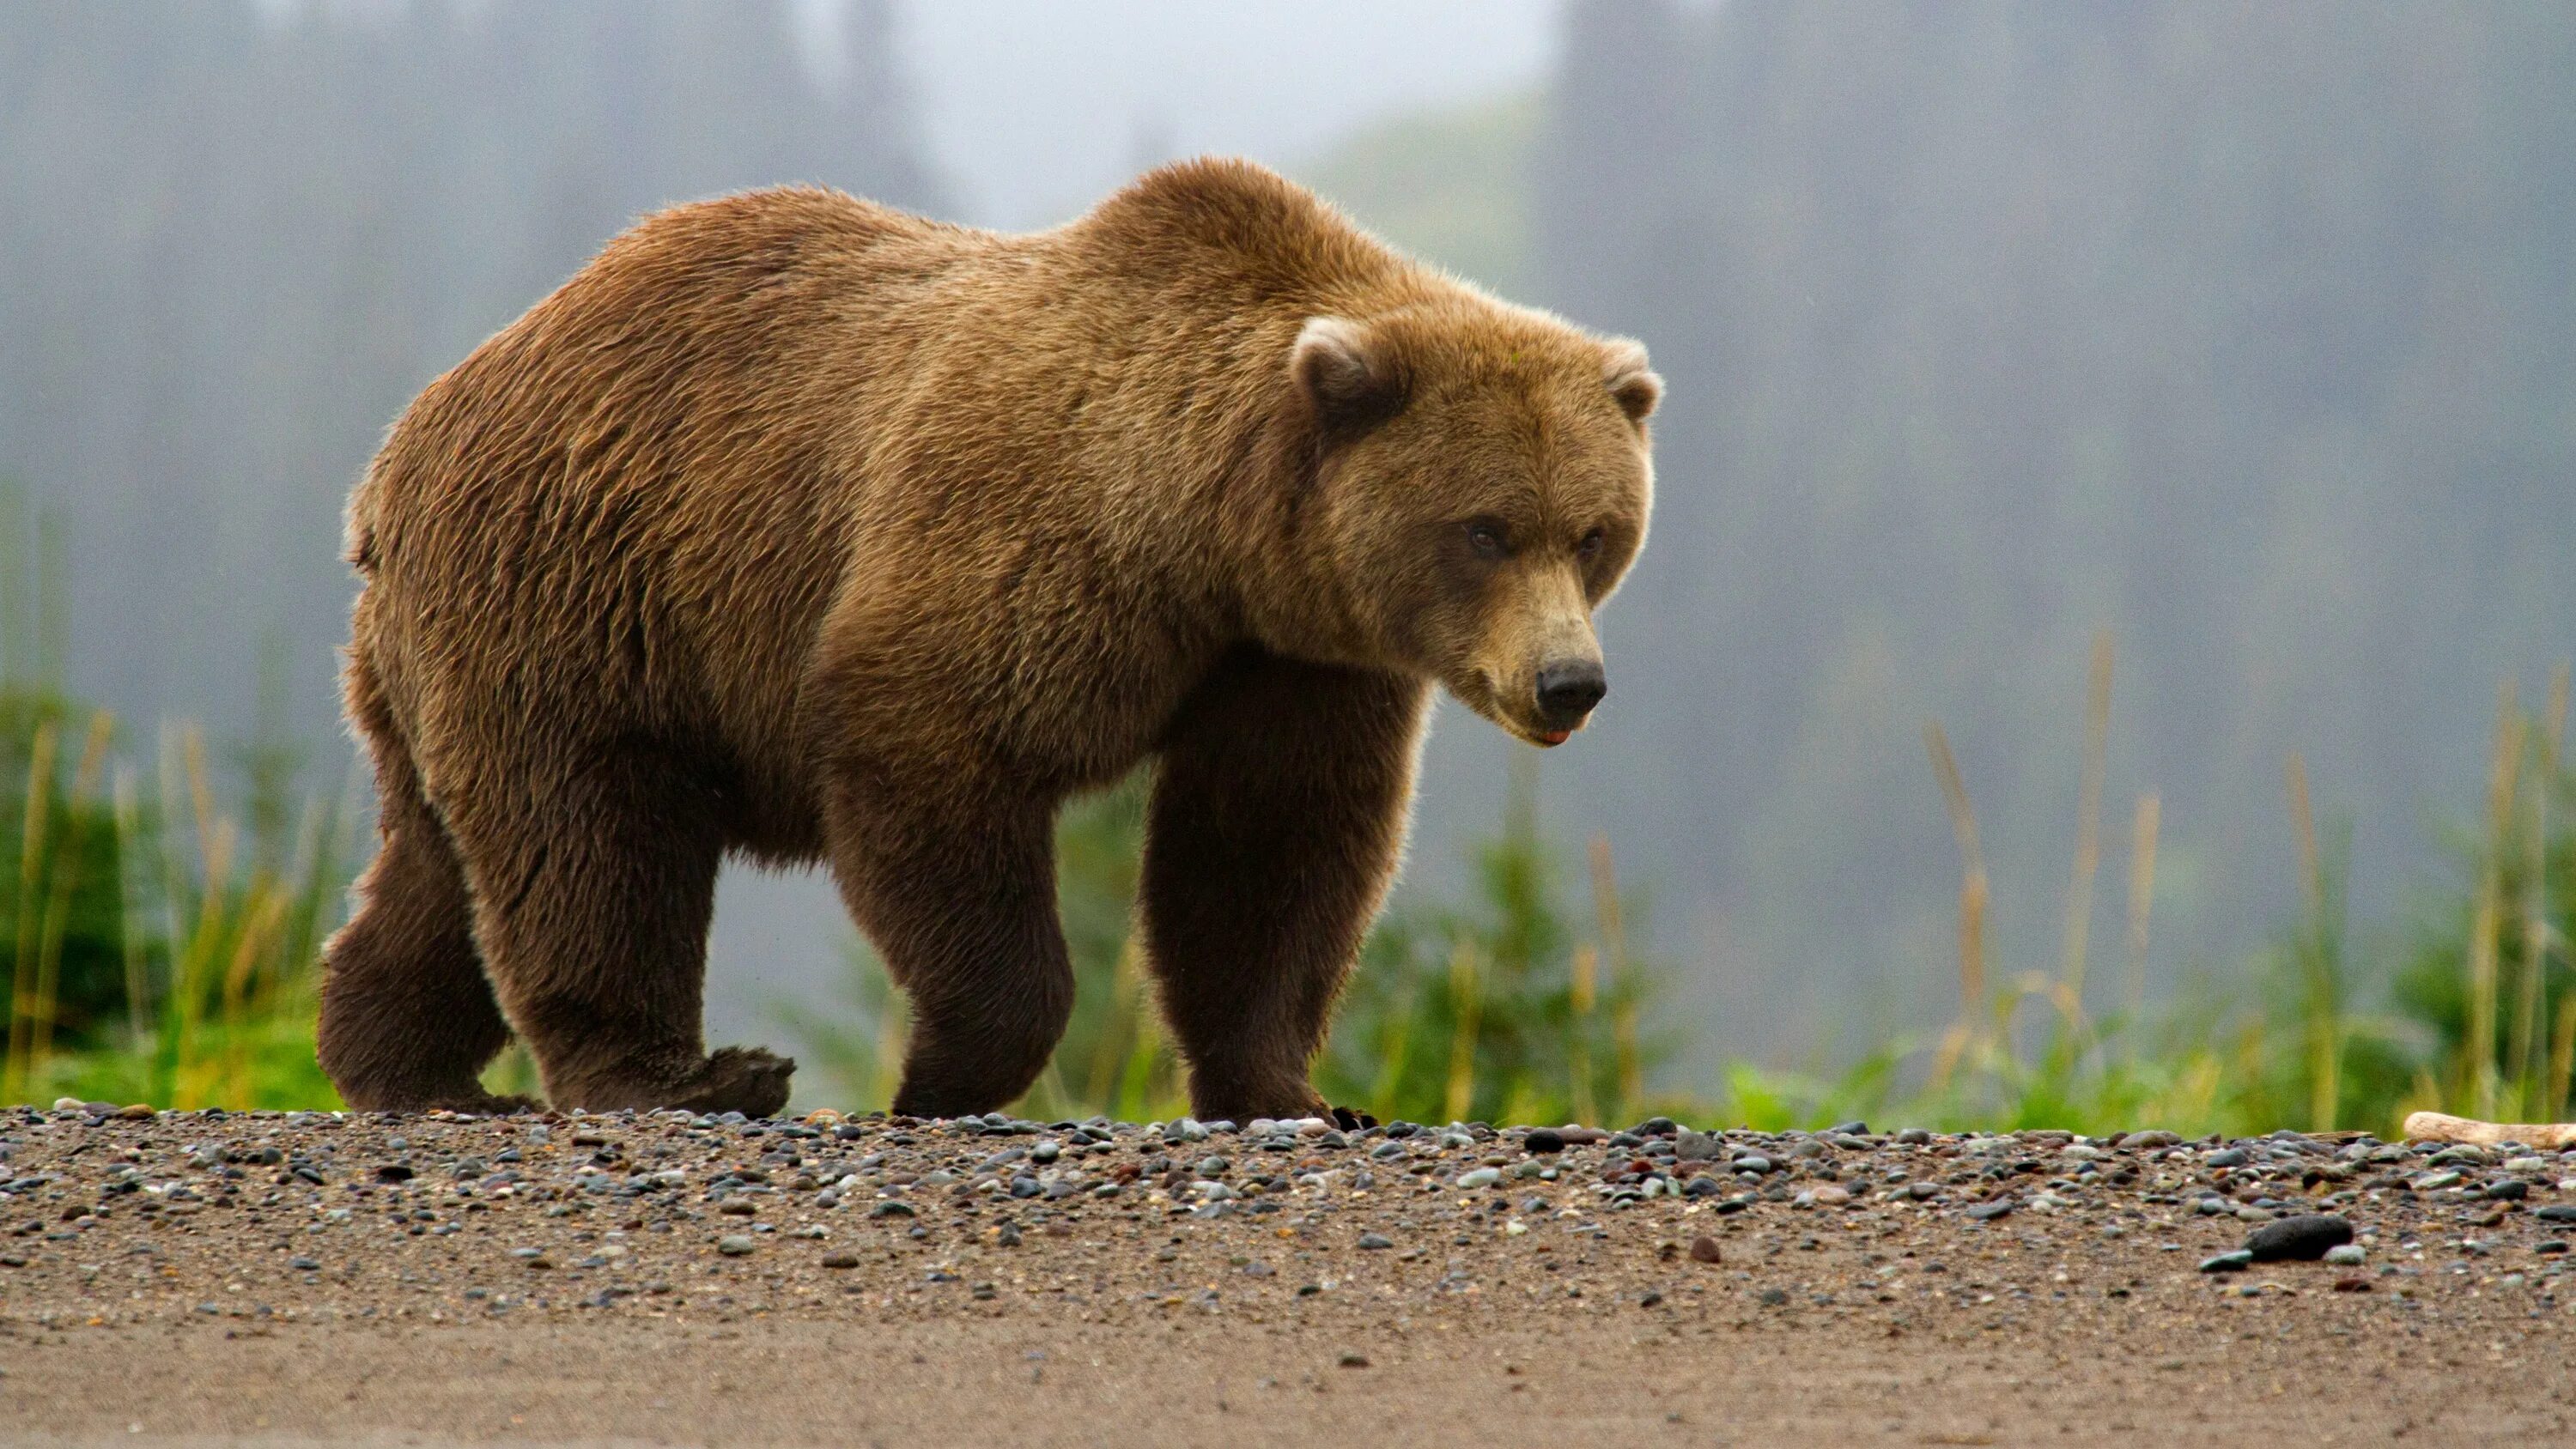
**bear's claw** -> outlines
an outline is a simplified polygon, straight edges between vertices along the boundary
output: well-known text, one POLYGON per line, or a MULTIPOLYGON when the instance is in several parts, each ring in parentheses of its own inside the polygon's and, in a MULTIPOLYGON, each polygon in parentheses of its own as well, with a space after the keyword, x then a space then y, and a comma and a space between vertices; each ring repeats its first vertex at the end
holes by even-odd
POLYGON ((669 1105, 712 1114, 736 1110, 756 1119, 774 1116, 784 1107, 789 1095, 789 1080, 797 1065, 793 1059, 780 1057, 762 1048, 727 1047, 714 1052, 692 1082, 686 1084, 669 1105))

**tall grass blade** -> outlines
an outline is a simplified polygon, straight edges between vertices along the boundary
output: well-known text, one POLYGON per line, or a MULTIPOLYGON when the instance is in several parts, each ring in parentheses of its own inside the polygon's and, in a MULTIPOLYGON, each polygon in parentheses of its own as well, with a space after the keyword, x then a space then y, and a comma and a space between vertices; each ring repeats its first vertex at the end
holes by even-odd
POLYGON ((1962 1022, 1969 1036, 1963 1047, 1972 1049, 1981 1035, 1980 1021, 1987 1001, 1985 931, 1988 884, 1974 812, 1945 732, 1937 722, 1926 722, 1925 735, 1928 752, 1947 807, 1962 860, 1962 882, 1960 894, 1958 963, 1962 1022))
POLYGON ((39 896, 48 863, 50 831, 49 808, 53 790, 58 727, 49 718, 38 725, 33 738, 20 840, 8 1046, 4 1071, 0 1071, 0 1095, 16 1101, 27 1091, 34 1026, 38 1005, 35 994, 39 945, 39 896))
POLYGON ((2151 791, 2140 796, 2135 809, 2128 894, 2126 935, 2128 964, 2127 1015, 2135 1042, 2135 1026, 2144 1019, 2150 919, 2153 900, 2161 808, 2159 796, 2151 791))
POLYGON ((2527 1109, 2542 1100, 2546 1091, 2541 1080, 2543 1041, 2547 1029, 2545 987, 2552 934, 2548 914, 2548 819, 2550 799, 2559 782, 2559 761, 2569 705, 2570 669, 2564 662, 2555 671, 2536 746, 2537 757, 2524 845, 2523 880, 2522 967, 2510 1074, 2527 1109))
POLYGON ((112 717, 105 709, 94 712, 68 800, 59 864, 51 870, 50 887, 40 934, 35 992, 36 1004, 25 1071, 29 1082, 40 1084, 45 1080, 59 1004, 61 958, 85 847, 90 807, 112 733, 112 717))
POLYGON ((2113 676, 2113 640, 2108 630, 2097 631, 2093 644, 2087 700, 2080 782, 2078 834, 2064 932, 2060 977, 2080 1002, 2085 984, 2094 887, 2099 860, 2099 820, 2106 762, 2113 676))
POLYGON ((1591 1047, 1596 1003, 1598 954, 1592 946, 1577 947, 1572 956, 1571 1025, 1568 1044, 1571 1121, 1588 1126, 1597 1122, 1591 1047))
POLYGON ((1452 1032, 1444 1108, 1449 1121, 1465 1121, 1470 1111, 1476 1081, 1475 1060, 1481 1002, 1477 953, 1474 942, 1462 940, 1456 946, 1451 961, 1452 1032))
POLYGON ((2509 678, 2502 687, 2489 786, 2487 818, 2467 962, 2468 1028, 2463 1050, 2464 1081, 2468 1088, 2473 1116, 2491 1119, 2496 1113, 2498 1088, 2498 964, 2503 864, 2510 846, 2516 775, 2523 749, 2524 718, 2516 705, 2513 683, 2509 678))

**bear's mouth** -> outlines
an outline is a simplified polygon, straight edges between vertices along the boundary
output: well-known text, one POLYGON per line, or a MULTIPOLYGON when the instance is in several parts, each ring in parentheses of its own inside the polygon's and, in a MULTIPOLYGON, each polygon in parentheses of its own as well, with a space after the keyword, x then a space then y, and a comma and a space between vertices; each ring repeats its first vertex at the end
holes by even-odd
POLYGON ((1477 713, 1521 741, 1540 748, 1553 748, 1567 742, 1588 720, 1568 728, 1558 728, 1524 720, 1502 706, 1490 676, 1480 669, 1464 680, 1451 683, 1451 692, 1477 713))

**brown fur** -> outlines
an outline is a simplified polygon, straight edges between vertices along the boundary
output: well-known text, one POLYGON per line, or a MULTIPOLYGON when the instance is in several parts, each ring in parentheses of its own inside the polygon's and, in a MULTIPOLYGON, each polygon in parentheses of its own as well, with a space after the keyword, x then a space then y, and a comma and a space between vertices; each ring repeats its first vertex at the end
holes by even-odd
POLYGON ((1640 349, 1495 300, 1389 252, 1298 188, 1248 163, 1203 161, 1158 170, 1065 228, 1014 237, 936 224, 824 190, 773 189, 652 216, 422 394, 399 421, 349 506, 350 555, 364 577, 347 670, 348 709, 377 766, 384 843, 328 956, 320 1055, 355 1108, 491 1107, 476 1074, 515 1029, 559 1106, 778 1110, 792 1062, 700 1042, 703 953, 720 859, 826 863, 914 1009, 899 1111, 941 1116, 1000 1107, 1033 1081, 1062 1031, 1074 988, 1052 901, 1051 822, 1060 801, 1157 760, 1140 926, 1202 1117, 1302 1114, 1321 1106, 1306 1077, 1336 993, 1398 861, 1427 687, 1438 680, 1519 736, 1552 743, 1581 716, 1535 700, 1542 668, 1599 663, 1588 619, 1643 541, 1650 475, 1643 423, 1658 388, 1640 349))

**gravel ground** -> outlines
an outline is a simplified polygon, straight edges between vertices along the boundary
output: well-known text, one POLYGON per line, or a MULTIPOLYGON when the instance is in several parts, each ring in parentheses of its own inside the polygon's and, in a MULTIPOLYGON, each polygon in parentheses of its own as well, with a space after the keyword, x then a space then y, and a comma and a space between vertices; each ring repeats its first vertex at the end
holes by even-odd
POLYGON ((2170 1135, 1700 1134, 1658 1119, 1627 1131, 1246 1125, 710 1119, 681 1113, 500 1119, 114 1110, 0 1110, 0 1439, 28 1443, 406 1442, 846 1443, 1485 1439, 1536 1444, 1605 1435, 1657 1443, 2090 1443, 2570 1441, 2576 1331, 2576 1155, 2403 1146, 2352 1136, 2180 1141, 2170 1135), (2286 1235, 2285 1251, 2331 1259, 2237 1262, 2237 1249, 2286 1235))

